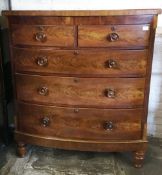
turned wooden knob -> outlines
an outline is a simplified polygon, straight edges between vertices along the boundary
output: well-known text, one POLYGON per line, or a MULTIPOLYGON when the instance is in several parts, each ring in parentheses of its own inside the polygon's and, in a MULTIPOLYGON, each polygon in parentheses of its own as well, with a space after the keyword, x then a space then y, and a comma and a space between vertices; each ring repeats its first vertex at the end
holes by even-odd
POLYGON ((42 67, 47 65, 48 64, 48 60, 47 57, 43 56, 40 56, 36 58, 36 63, 37 65, 42 67))
POLYGON ((34 39, 37 41, 41 42, 45 42, 47 39, 47 37, 45 33, 43 32, 38 32, 34 35, 34 39))
POLYGON ((116 68, 117 66, 117 62, 115 60, 111 59, 110 59, 106 61, 106 67, 109 68, 116 68))
POLYGON ((44 117, 43 119, 42 117, 41 123, 43 127, 48 127, 50 122, 50 121, 48 117, 44 117))
POLYGON ((106 97, 111 98, 115 98, 116 96, 116 91, 113 89, 109 88, 105 90, 106 97))
POLYGON ((106 130, 111 130, 115 127, 114 126, 112 121, 108 121, 103 124, 103 128, 106 130))
POLYGON ((47 87, 41 87, 39 88, 38 89, 38 94, 44 96, 48 95, 49 91, 47 87))
POLYGON ((110 33, 108 36, 108 40, 112 42, 119 40, 119 35, 116 33, 110 33))

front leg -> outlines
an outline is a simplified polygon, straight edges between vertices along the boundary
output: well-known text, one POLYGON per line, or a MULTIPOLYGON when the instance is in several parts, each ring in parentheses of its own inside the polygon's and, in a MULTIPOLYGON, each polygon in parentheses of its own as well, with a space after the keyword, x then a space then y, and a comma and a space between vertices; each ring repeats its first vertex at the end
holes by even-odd
POLYGON ((133 163, 135 168, 141 168, 142 167, 145 155, 145 151, 143 150, 139 151, 137 151, 133 152, 133 161, 134 159, 133 163))
POLYGON ((17 145, 17 152, 19 157, 23 158, 26 154, 26 147, 25 143, 22 142, 18 142, 17 145))

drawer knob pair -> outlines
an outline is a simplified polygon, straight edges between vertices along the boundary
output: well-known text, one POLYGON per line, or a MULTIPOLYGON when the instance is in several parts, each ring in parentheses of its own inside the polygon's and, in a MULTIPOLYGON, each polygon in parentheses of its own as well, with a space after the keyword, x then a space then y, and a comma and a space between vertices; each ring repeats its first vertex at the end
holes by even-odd
MULTIPOLYGON (((116 91, 114 89, 108 88, 110 89, 106 89, 105 92, 106 97, 111 98, 115 98, 116 96, 116 91)), ((43 87, 38 88, 38 94, 44 96, 48 95, 49 91, 48 88, 43 86, 43 87)))
POLYGON ((109 122, 106 122, 103 124, 103 128, 106 130, 112 130, 114 127, 114 125, 112 121, 107 121, 109 122))
POLYGON ((107 38, 110 42, 113 42, 119 40, 119 35, 116 33, 110 33, 107 38))
POLYGON ((37 32, 34 36, 34 39, 39 42, 46 42, 47 39, 47 35, 45 33, 41 32, 37 32))
POLYGON ((40 56, 36 58, 36 64, 39 66, 43 67, 47 65, 48 63, 48 61, 47 57, 44 56, 40 56))
POLYGON ((50 122, 50 119, 48 117, 44 117, 41 119, 41 123, 43 127, 48 127, 50 122))

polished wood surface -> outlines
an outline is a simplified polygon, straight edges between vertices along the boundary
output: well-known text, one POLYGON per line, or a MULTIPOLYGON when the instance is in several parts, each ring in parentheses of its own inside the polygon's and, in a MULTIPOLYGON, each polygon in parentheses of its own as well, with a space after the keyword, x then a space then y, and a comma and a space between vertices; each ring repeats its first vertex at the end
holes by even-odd
POLYGON ((6 11, 2 14, 8 16, 10 29, 12 65, 12 72, 14 81, 15 97, 16 122, 15 138, 18 144, 18 152, 20 156, 24 156, 26 143, 59 148, 87 151, 133 151, 134 167, 141 167, 147 147, 147 116, 153 48, 158 13, 162 10, 156 9, 150 9, 148 10, 81 11, 6 11))
POLYGON ((14 25, 11 26, 12 30, 12 41, 14 45, 22 44, 27 45, 36 45, 53 46, 57 46, 72 47, 74 44, 74 31, 73 26, 41 26, 19 25, 14 24, 14 25))
POLYGON ((149 31, 150 26, 148 25, 120 25, 116 26, 108 25, 99 25, 97 26, 78 26, 78 43, 79 47, 121 47, 148 46, 149 42, 149 37, 150 29, 149 31), (114 34, 118 35, 118 37, 116 40, 111 39, 111 35, 114 34), (143 29, 146 28, 146 30, 143 29))
POLYGON ((154 15, 159 14, 161 13, 161 9, 132 9, 128 10, 67 10, 45 11, 31 11, 33 10, 27 11, 15 10, 9 11, 3 11, 3 13, 2 14, 6 16, 106 16, 129 15, 141 15, 150 14, 154 15))
POLYGON ((139 150, 141 151, 137 151, 133 152, 134 164, 135 167, 137 168, 141 168, 144 160, 145 152, 147 151, 143 150, 139 150))
MULTIPOLYGON (((108 141, 103 141, 83 140, 63 139, 56 137, 49 137, 31 134, 26 133, 18 131, 15 131, 15 138, 16 140, 20 140, 24 142, 29 144, 33 144, 41 146, 45 146, 59 148, 70 150, 77 150, 88 151, 107 152, 115 152, 132 151, 133 153, 138 150, 146 150, 148 141, 144 140, 134 140, 118 141, 120 140, 112 141, 114 140, 108 141)), ((135 161, 136 161, 135 156, 133 156, 134 160, 135 161)), ((142 166, 142 162, 141 160, 141 164, 142 166)))
POLYGON ((34 73, 63 75, 74 76, 74 75, 92 77, 132 77, 145 76, 146 72, 146 67, 148 50, 110 50, 112 49, 106 50, 95 49, 89 50, 56 50, 49 48, 44 49, 40 48, 36 49, 28 48, 13 48, 13 54, 15 62, 15 66, 16 72, 22 72, 34 73))
POLYGON ((30 25, 107 25, 105 24, 110 25, 110 24, 115 25, 134 24, 132 25, 141 24, 149 24, 151 23, 153 19, 153 15, 133 15, 129 16, 120 16, 85 16, 74 16, 76 17, 68 16, 45 16, 39 16, 39 18, 36 16, 24 16, 20 18, 19 16, 10 16, 9 19, 11 23, 11 24, 30 25))
POLYGON ((40 76, 26 75, 16 74, 16 80, 17 96, 18 100, 40 103, 47 103, 61 105, 68 105, 96 107, 112 108, 131 107, 136 107, 143 106, 144 99, 145 79, 143 78, 114 78, 87 78, 67 77, 45 76, 40 76), (106 93, 110 90, 114 91, 115 95, 111 97, 111 96, 106 93), (40 92, 46 88, 48 92, 40 92))
POLYGON ((89 140, 116 140, 141 139, 141 121, 143 110, 141 109, 121 109, 117 110, 107 109, 98 109, 78 108, 74 108, 54 107, 38 105, 32 105, 20 103, 18 106, 20 110, 19 109, 18 124, 18 130, 22 132, 38 135, 63 138, 89 140), (110 126, 105 128, 106 123, 109 123, 112 122, 112 129, 110 126))

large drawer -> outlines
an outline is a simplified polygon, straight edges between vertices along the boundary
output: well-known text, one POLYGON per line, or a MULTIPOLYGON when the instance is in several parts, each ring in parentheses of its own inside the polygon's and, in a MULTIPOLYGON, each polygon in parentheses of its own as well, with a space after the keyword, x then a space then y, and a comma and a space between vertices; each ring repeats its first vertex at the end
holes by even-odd
POLYGON ((20 103, 18 104, 19 110, 17 121, 17 130, 23 132, 34 135, 53 137, 66 138, 70 139, 95 140, 114 140, 118 139, 120 140, 137 139, 141 139, 141 120, 143 113, 143 109, 120 109, 112 110, 107 109, 71 108, 56 107, 37 105, 33 105, 20 103))
POLYGON ((44 26, 34 25, 18 25, 14 24, 10 27, 12 27, 12 41, 14 45, 34 45, 47 46, 66 47, 73 47, 74 45, 74 30, 73 26, 66 26, 60 25, 55 26, 49 25, 44 26))
POLYGON ((144 76, 146 73, 147 54, 147 50, 110 50, 112 49, 106 50, 99 50, 93 49, 85 50, 56 50, 48 48, 49 49, 45 49, 37 48, 39 49, 17 48, 13 48, 13 55, 15 63, 16 72, 23 72, 46 73, 52 73, 71 76, 76 74, 82 76, 94 77, 98 76, 103 77, 109 77, 113 76, 128 77, 144 76))
POLYGON ((145 78, 86 78, 68 77, 46 76, 40 76, 28 75, 16 74, 16 82, 17 96, 18 100, 35 102, 40 103, 48 103, 61 105, 88 106, 94 107, 95 106, 108 108, 107 107, 113 108, 128 107, 132 107, 143 106, 144 98, 145 78))
POLYGON ((79 47, 135 47, 148 46, 149 43, 150 27, 149 25, 118 25, 112 26, 114 25, 97 25, 89 26, 83 25, 78 27, 78 43, 79 47))

